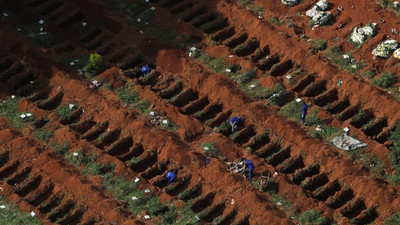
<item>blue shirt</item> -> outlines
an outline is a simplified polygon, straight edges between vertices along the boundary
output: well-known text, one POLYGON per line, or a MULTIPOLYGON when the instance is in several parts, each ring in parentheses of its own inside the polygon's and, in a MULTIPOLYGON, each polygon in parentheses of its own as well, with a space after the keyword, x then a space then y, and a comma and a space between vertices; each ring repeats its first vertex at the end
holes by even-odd
POLYGON ((146 65, 145 65, 141 67, 141 71, 143 74, 144 75, 148 74, 149 72, 150 74, 151 69, 152 68, 150 68, 146 65))
POLYGON ((307 114, 308 108, 308 107, 305 103, 302 108, 302 112, 305 114, 307 114))
POLYGON ((247 159, 246 158, 245 162, 248 167, 249 170, 254 170, 255 167, 251 160, 247 159))
POLYGON ((242 119, 239 117, 232 117, 230 120, 231 123, 237 123, 235 124, 242 122, 242 119))
POLYGON ((176 179, 177 175, 176 177, 176 174, 170 171, 166 174, 166 177, 167 179, 172 181, 176 179))

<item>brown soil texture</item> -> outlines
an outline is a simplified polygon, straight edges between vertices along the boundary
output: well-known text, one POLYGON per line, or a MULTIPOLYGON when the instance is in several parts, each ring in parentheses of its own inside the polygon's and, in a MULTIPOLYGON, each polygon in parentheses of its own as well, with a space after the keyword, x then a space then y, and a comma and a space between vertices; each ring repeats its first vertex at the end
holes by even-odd
POLYGON ((380 1, 362 0, 358 1, 332 0, 329 7, 333 16, 328 25, 311 28, 305 13, 317 1, 305 0, 293 7, 284 6, 280 0, 254 1, 246 5, 234 0, 152 0, 148 1, 122 0, 69 0, 2 0, 0 4, 1 13, 0 30, 0 98, 3 104, 17 96, 19 114, 30 112, 36 118, 20 127, 14 126, 10 115, 0 117, 0 194, 17 203, 20 209, 27 212, 34 211, 43 224, 173 224, 162 221, 169 209, 176 208, 176 222, 188 214, 181 209, 189 208, 194 217, 189 224, 299 224, 295 217, 309 210, 315 210, 328 219, 323 224, 383 224, 384 220, 400 210, 400 186, 383 178, 396 173, 390 164, 388 135, 400 120, 400 105, 395 96, 374 85, 359 73, 373 69, 378 74, 385 72, 400 73, 398 62, 392 55, 389 59, 374 59, 371 51, 383 40, 400 38, 390 31, 398 25, 396 11, 380 6, 380 1), (369 145, 364 150, 382 162, 382 175, 374 174, 374 165, 367 166, 324 140, 308 134, 309 127, 279 114, 280 107, 249 95, 246 89, 255 82, 271 90, 278 82, 285 88, 289 96, 285 104, 299 97, 311 105, 310 113, 318 111, 317 116, 328 125, 339 129, 350 127, 350 134, 369 145), (134 211, 130 209, 131 203, 118 197, 104 186, 105 174, 123 177, 129 181, 140 178, 140 190, 151 190, 166 207, 162 212, 134 211), (334 64, 323 52, 314 50, 309 46, 312 39, 326 39, 328 47, 338 46, 342 55, 349 51, 358 62, 367 64, 357 73, 351 73, 334 64), (211 56, 239 66, 239 71, 255 70, 256 74, 252 81, 241 85, 239 80, 230 79, 232 73, 220 71, 189 55, 189 48, 194 47, 211 56), (53 149, 64 143, 70 146, 66 155, 97 154, 96 163, 115 166, 113 171, 102 171, 98 175, 84 176, 85 164, 75 165, 53 149), (347 40, 352 29, 371 22, 378 23, 377 34, 357 49, 347 40), (243 157, 251 159, 255 166, 253 183, 249 183, 243 175, 230 173, 227 163, 243 157), (80 74, 91 52, 102 55, 105 67, 96 78, 80 74), (124 88, 138 93, 138 98, 149 102, 150 108, 144 112, 120 100, 117 93, 124 88), (246 119, 239 131, 234 134, 219 128, 234 115, 246 119), (155 111, 179 128, 170 130, 154 124, 148 111, 155 111), (209 165, 205 165, 206 155, 201 145, 212 142, 220 154, 212 158, 209 165), (276 175, 264 193, 257 188, 260 176, 269 173, 276 175), (179 179, 168 187, 163 175, 170 170, 176 171, 179 179), (361 109, 370 112, 368 120, 355 122, 356 113, 361 109), (57 112, 70 104, 75 105, 68 118, 62 118, 57 112), (150 74, 142 76, 139 70, 143 64, 153 68, 150 74), (286 210, 283 200, 276 200, 276 195, 291 202, 291 210, 286 210), (197 189, 188 199, 181 199, 182 192, 197 189), (48 138, 38 138, 37 131, 52 133, 48 138), (91 80, 98 80, 102 85, 96 89, 91 80), (263 7, 263 12, 255 13, 253 6, 263 7), (281 25, 274 24, 272 18, 278 19, 281 25), (293 74, 292 81, 285 77, 293 74))

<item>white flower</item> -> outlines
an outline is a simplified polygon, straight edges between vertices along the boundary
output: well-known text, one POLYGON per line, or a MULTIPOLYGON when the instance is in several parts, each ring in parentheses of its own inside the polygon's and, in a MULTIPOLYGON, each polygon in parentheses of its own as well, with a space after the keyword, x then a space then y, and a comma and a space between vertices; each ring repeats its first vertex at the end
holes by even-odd
POLYGON ((79 153, 78 152, 74 152, 73 155, 74 156, 78 156, 79 153))
POLYGON ((138 197, 134 196, 130 199, 135 200, 137 200, 137 198, 138 197))
POLYGON ((140 181, 140 180, 141 179, 137 178, 133 181, 136 183, 140 181))
POLYGON ((35 212, 31 211, 33 212, 30 213, 32 217, 36 215, 35 212))
POLYGON ((0 208, 4 209, 5 207, 6 209, 5 205, 0 205, 0 208))

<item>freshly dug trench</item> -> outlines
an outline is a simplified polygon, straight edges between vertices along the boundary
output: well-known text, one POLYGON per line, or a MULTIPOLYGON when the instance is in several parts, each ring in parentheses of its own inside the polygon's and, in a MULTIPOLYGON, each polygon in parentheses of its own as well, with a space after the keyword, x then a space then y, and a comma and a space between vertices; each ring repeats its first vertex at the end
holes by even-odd
POLYGON ((217 19, 206 24, 200 27, 206 34, 209 34, 214 33, 223 29, 229 25, 227 18, 217 18, 217 19))
POLYGON ((282 163, 282 166, 280 170, 284 173, 288 174, 292 174, 293 173, 298 169, 304 168, 304 163, 303 159, 301 155, 299 155, 293 159, 289 159, 289 160, 282 163))
POLYGON ((38 190, 36 194, 32 194, 27 200, 31 205, 36 206, 37 206, 48 199, 51 195, 54 188, 54 184, 52 183, 46 183, 43 189, 38 190))
POLYGON ((218 113, 212 121, 206 124, 212 127, 218 126, 222 124, 222 123, 228 119, 232 112, 233 111, 229 110, 227 111, 218 113))
POLYGON ((313 82, 315 81, 315 74, 309 74, 303 78, 297 83, 293 89, 296 92, 300 92, 302 91, 309 85, 313 82))
POLYGON ((211 204, 215 196, 215 194, 216 193, 212 192, 210 193, 209 193, 204 196, 199 197, 198 199, 194 200, 192 205, 191 208, 193 212, 198 213, 203 210, 211 204))
POLYGON ((305 183, 304 180, 301 185, 302 188, 309 191, 313 191, 317 189, 318 187, 322 187, 323 186, 329 182, 328 177, 327 178, 326 174, 319 174, 310 178, 307 182, 307 179, 305 183))
POLYGON ((68 28, 77 23, 81 21, 86 17, 84 13, 83 12, 79 10, 76 10, 69 15, 56 22, 56 25, 61 28, 68 28))
POLYGON ((23 64, 18 62, 18 63, 13 64, 13 65, 4 71, 5 72, 0 73, 0 81, 5 82, 13 76, 15 75, 23 72, 24 68, 23 64))
POLYGON ((218 103, 212 103, 205 108, 196 115, 196 118, 203 122, 207 121, 207 120, 211 119, 218 113, 222 111, 222 104, 218 103))
POLYGON ((19 165, 20 165, 18 161, 14 161, 9 164, 9 165, 5 167, 1 170, 0 171, 0 180, 2 180, 8 177, 14 173, 17 169, 19 165))
POLYGON ((326 86, 327 82, 326 80, 321 80, 323 81, 318 81, 311 84, 303 91, 303 95, 307 97, 313 97, 318 95, 322 93, 326 90, 326 86))
POLYGON ((38 102, 37 107, 41 109, 48 110, 52 110, 58 107, 61 102, 62 99, 64 95, 62 92, 58 92, 57 94, 52 97, 49 98, 40 102, 38 102))
POLYGON ((167 88, 160 91, 158 94, 161 98, 166 99, 172 98, 174 96, 179 93, 183 89, 183 85, 181 81, 176 81, 167 88))
POLYGON ((354 196, 353 192, 350 188, 346 188, 336 194, 332 197, 327 200, 326 204, 332 208, 335 209, 342 207, 347 202, 354 198, 354 196))
POLYGON ((84 43, 87 42, 88 42, 94 39, 103 32, 103 29, 100 28, 96 26, 88 30, 84 33, 82 35, 80 38, 80 41, 84 43))
POLYGON ((182 107, 186 105, 191 101, 198 99, 198 97, 197 93, 192 90, 194 89, 188 88, 190 89, 186 89, 174 97, 170 100, 171 104, 172 104, 178 107, 182 107))
POLYGON ((269 46, 264 46, 263 48, 259 49, 257 49, 255 53, 252 56, 251 54, 251 59, 253 63, 256 63, 263 58, 264 58, 270 54, 270 51, 269 46))
POLYGON ((187 104, 184 108, 180 109, 181 113, 187 115, 191 115, 199 111, 200 111, 206 107, 209 103, 208 99, 205 97, 203 97, 187 104))
POLYGON ((314 103, 320 107, 324 107, 326 105, 330 103, 338 100, 338 95, 337 90, 338 89, 334 88, 321 95, 316 97, 314 100, 314 103))
POLYGON ((115 142, 119 138, 121 133, 121 129, 119 128, 117 128, 113 130, 108 132, 102 139, 103 140, 98 140, 96 144, 95 143, 96 147, 97 147, 104 150, 105 147, 110 145, 115 142))
POLYGON ((205 24, 215 20, 218 18, 218 15, 214 13, 209 13, 200 16, 190 21, 189 23, 196 27, 199 27, 205 24))
POLYGON ((341 114, 340 112, 339 119, 342 121, 344 121, 349 119, 358 113, 360 109, 360 105, 358 104, 353 106, 352 106, 348 108, 344 111, 341 114))
POLYGON ((325 110, 332 114, 336 114, 341 112, 343 111, 350 106, 350 103, 347 97, 344 98, 334 104, 330 105, 331 106, 326 106, 325 110))
MULTIPOLYGON (((92 120, 90 119, 84 121, 72 124, 69 127, 73 130, 79 133, 79 134, 83 134, 87 132, 89 130, 94 126, 97 124, 92 120)), ((40 128, 39 126, 38 128, 40 128)))
POLYGON ((108 127, 109 123, 108 121, 104 121, 106 122, 102 122, 93 127, 84 134, 83 134, 82 138, 88 140, 88 141, 92 141, 99 137, 101 134, 105 132, 108 127))
POLYGON ((193 7, 193 3, 190 1, 183 1, 183 2, 177 5, 170 9, 171 13, 174 14, 178 14, 184 11, 189 8, 193 7))
POLYGON ((310 177, 319 173, 319 168, 320 168, 319 164, 311 164, 313 165, 309 165, 305 168, 299 170, 294 174, 293 175, 292 180, 294 184, 300 185, 300 184, 306 177, 310 177))
POLYGON ((361 109, 358 114, 354 117, 352 119, 350 122, 351 124, 352 125, 357 128, 360 128, 371 121, 374 117, 374 116, 371 110, 365 110, 365 111, 361 109))
POLYGON ((271 141, 267 146, 263 147, 260 149, 256 151, 256 155, 257 155, 262 158, 266 158, 272 155, 282 149, 278 141, 271 141))
POLYGON ((340 213, 350 219, 355 217, 361 213, 362 211, 366 209, 365 203, 364 203, 363 199, 359 198, 353 202, 349 203, 349 205, 341 210, 340 213))
POLYGON ((154 165, 146 170, 140 175, 145 179, 150 179, 159 175, 161 175, 167 170, 167 166, 169 162, 169 160, 164 160, 166 161, 159 162, 154 165))
POLYGON ((382 118, 372 124, 371 126, 363 128, 362 131, 368 136, 375 136, 379 134, 383 129, 384 128, 388 126, 387 120, 386 118, 382 118))
POLYGON ((252 137, 249 141, 244 147, 249 147, 254 151, 256 151, 268 143, 269 143, 270 139, 269 138, 269 133, 268 131, 260 134, 258 134, 252 137))
POLYGON ((213 206, 211 206, 205 209, 199 213, 199 218, 208 222, 212 222, 216 217, 221 215, 222 214, 224 209, 225 209, 225 203, 226 202, 222 201, 213 206))
POLYGON ((40 8, 38 11, 42 16, 45 16, 56 10, 64 4, 65 4, 64 2, 55 0, 52 0, 46 3, 42 6, 40 8))
POLYGON ((42 176, 40 174, 32 179, 28 180, 27 182, 21 183, 17 186, 13 186, 13 190, 21 197, 23 197, 25 196, 36 189, 40 184, 42 180, 42 176))
POLYGON ((150 152, 145 152, 148 154, 146 154, 137 161, 130 164, 130 167, 136 172, 142 172, 156 163, 158 157, 156 152, 154 151, 150 152))
POLYGON ((130 137, 126 137, 119 140, 108 148, 108 149, 105 150, 106 153, 113 156, 118 156, 124 154, 129 151, 130 147, 133 146, 133 141, 132 137, 128 136, 130 137))
POLYGON ((263 60, 257 64, 257 66, 259 69, 263 71, 267 71, 271 69, 273 65, 274 65, 280 62, 279 57, 276 53, 275 54, 263 60))
POLYGON ((143 154, 144 150, 143 146, 140 144, 134 144, 129 150, 127 153, 123 154, 117 156, 117 158, 124 162, 129 161, 134 157, 137 157, 143 154))
POLYGON ((341 187, 338 181, 339 180, 334 180, 334 181, 326 185, 322 190, 315 194, 315 198, 321 201, 326 201, 329 197, 334 195, 335 193, 341 189, 341 187))
POLYGON ((204 6, 198 6, 200 7, 196 7, 189 9, 191 10, 183 14, 182 15, 181 17, 183 21, 188 22, 195 18, 200 16, 205 13, 206 13, 206 8, 205 10, 204 6))
POLYGON ((278 152, 267 158, 266 157, 266 162, 271 165, 274 166, 276 166, 282 163, 282 162, 290 157, 290 147, 288 147, 283 149, 282 149, 278 152))
POLYGON ((231 37, 235 34, 235 30, 234 27, 230 27, 226 28, 220 31, 212 36, 212 39, 215 41, 221 42, 226 40, 231 37))
POLYGON ((284 75, 293 68, 293 61, 291 60, 287 60, 283 62, 275 65, 271 68, 271 73, 270 71, 271 76, 275 76, 275 77, 284 75))
POLYGON ((45 202, 40 205, 39 210, 43 213, 45 214, 51 211, 52 209, 57 207, 61 202, 64 197, 64 194, 61 192, 58 193, 54 195, 49 199, 45 202))
POLYGON ((30 167, 24 167, 20 172, 16 174, 12 177, 10 177, 7 181, 8 184, 12 186, 13 185, 20 183, 27 178, 30 173, 32 168, 30 167))
POLYGON ((247 33, 242 33, 237 36, 235 36, 226 41, 224 45, 232 49, 239 45, 243 43, 247 40, 248 36, 247 33))
POLYGON ((232 136, 232 140, 237 143, 239 144, 243 144, 247 142, 248 142, 249 139, 256 134, 253 126, 247 126, 236 134, 235 133, 233 138, 232 136))

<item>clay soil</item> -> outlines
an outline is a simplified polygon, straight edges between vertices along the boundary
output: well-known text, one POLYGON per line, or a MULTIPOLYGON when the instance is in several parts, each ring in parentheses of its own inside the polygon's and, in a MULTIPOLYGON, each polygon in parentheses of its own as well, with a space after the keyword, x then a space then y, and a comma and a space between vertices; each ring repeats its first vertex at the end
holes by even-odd
POLYGON ((2 115, 0 122, 0 192, 25 212, 34 211, 43 224, 173 224, 163 220, 169 209, 175 208, 177 221, 188 215, 193 215, 192 224, 298 224, 297 217, 306 211, 315 210, 327 219, 324 224, 379 224, 400 210, 399 185, 386 178, 396 174, 390 163, 388 134, 400 120, 400 104, 393 95, 374 85, 359 73, 373 69, 379 74, 386 71, 396 74, 400 72, 396 58, 374 59, 371 52, 383 39, 400 39, 390 31, 398 25, 396 11, 380 6, 380 1, 364 0, 332 0, 329 5, 334 18, 329 25, 311 28, 304 13, 317 1, 305 0, 295 7, 284 6, 280 0, 256 1, 243 5, 242 1, 204 0, 152 0, 148 2, 129 0, 106 1, 96 0, 26 0, 4 1, 0 2, 1 13, 0 30, 0 97, 2 101, 18 100, 17 119, 24 125, 16 127, 11 118, 16 115, 2 115), (350 134, 369 145, 364 151, 382 161, 382 175, 374 173, 374 165, 364 165, 323 139, 312 137, 308 132, 310 128, 283 116, 279 111, 282 106, 266 104, 266 99, 259 100, 244 92, 254 82, 271 89, 279 82, 289 92, 286 104, 299 97, 311 105, 310 113, 319 111, 317 116, 328 125, 339 129, 350 127, 350 134), (140 178, 140 190, 151 190, 167 208, 160 212, 132 211, 129 207, 132 203, 118 197, 104 186, 104 174, 122 177, 130 181, 140 178), (222 58, 229 64, 240 65, 240 72, 255 70, 256 74, 250 83, 241 85, 226 72, 219 72, 202 61, 189 56, 189 47, 195 47, 214 58, 222 58), (336 65, 321 51, 314 50, 309 46, 312 39, 327 40, 327 47, 338 46, 343 54, 350 51, 356 60, 367 65, 358 72, 350 73, 336 65), (115 166, 113 170, 103 171, 96 175, 84 176, 85 162, 77 166, 57 151, 55 147, 67 143, 70 147, 64 155, 97 154, 96 163, 115 166), (353 27, 378 22, 377 34, 358 49, 347 40, 353 27), (249 183, 243 175, 230 173, 227 163, 243 157, 251 159, 255 165, 253 183, 249 183), (104 71, 96 77, 81 75, 90 53, 103 55, 104 71), (140 99, 148 101, 150 106, 145 112, 122 101, 117 95, 121 87, 138 94, 140 99), (244 126, 234 136, 220 128, 232 115, 245 118, 244 126), (366 129, 362 120, 359 124, 351 122, 359 108, 371 112, 372 128, 366 129), (178 128, 169 130, 152 123, 149 111, 157 112, 178 128), (219 153, 205 166, 206 154, 201 146, 212 142, 219 153), (260 175, 275 174, 265 193, 257 189, 260 175), (163 177, 169 169, 178 173, 178 180, 168 187, 163 177), (57 109, 75 104, 70 119, 61 118, 57 109), (141 77, 138 70, 143 64, 152 67, 152 74, 141 77), (25 112, 33 113, 34 120, 25 122, 18 116, 25 112), (38 129, 53 134, 48 138, 37 137, 38 129), (182 192, 197 189, 188 199, 181 199, 182 192), (243 50, 238 49, 253 39, 258 43, 243 50), (96 88, 90 87, 92 79, 100 81, 102 86, 96 88), (252 6, 264 7, 261 13, 252 12, 252 6), (285 77, 290 74, 294 76, 291 82, 285 77), (270 18, 278 19, 280 24, 273 23, 270 18), (283 199, 292 203, 286 208, 283 199))

